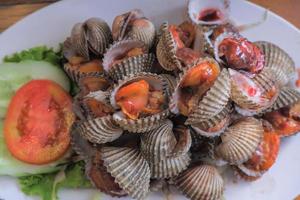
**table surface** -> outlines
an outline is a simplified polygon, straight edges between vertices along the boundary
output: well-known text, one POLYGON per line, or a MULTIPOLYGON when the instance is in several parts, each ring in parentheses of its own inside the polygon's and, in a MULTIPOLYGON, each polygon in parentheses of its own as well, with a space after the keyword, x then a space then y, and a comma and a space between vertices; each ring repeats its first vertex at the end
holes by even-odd
MULTIPOLYGON (((0 0, 0 33, 6 29, 13 24, 19 20, 33 12, 50 4, 59 1, 57 0, 0 0)), ((260 5, 278 14, 289 21, 293 24, 300 29, 300 1, 298 0, 250 0, 250 1, 260 5)))

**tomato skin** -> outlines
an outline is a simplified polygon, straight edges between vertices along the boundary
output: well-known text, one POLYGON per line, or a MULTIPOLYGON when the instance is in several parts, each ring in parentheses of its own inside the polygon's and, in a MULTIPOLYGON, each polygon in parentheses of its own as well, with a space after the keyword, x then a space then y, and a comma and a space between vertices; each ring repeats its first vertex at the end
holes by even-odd
POLYGON ((72 110, 72 99, 64 89, 53 81, 47 80, 33 80, 21 87, 12 99, 9 106, 4 125, 4 135, 6 144, 8 149, 15 158, 27 163, 40 165, 41 164, 46 164, 57 160, 62 157, 69 147, 70 141, 70 129, 75 119, 75 116, 72 110))

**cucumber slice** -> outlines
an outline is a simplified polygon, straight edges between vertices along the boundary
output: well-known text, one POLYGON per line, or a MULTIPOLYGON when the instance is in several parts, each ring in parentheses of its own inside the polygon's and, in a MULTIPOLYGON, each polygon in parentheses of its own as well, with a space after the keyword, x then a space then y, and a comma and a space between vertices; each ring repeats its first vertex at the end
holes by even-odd
POLYGON ((70 91, 70 82, 63 70, 56 66, 48 62, 42 61, 37 61, 28 60, 17 63, 6 63, 0 64, 0 108, 1 106, 0 113, 0 119, 4 118, 6 110, 11 98, 18 89, 23 85, 31 80, 38 79, 46 79, 51 80, 57 83, 63 87, 66 91, 70 91))

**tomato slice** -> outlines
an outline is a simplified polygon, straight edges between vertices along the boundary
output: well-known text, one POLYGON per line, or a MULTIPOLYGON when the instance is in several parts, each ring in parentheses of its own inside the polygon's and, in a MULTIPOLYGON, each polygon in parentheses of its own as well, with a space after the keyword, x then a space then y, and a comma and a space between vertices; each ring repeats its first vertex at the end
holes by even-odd
POLYGON ((75 115, 72 111, 72 99, 64 89, 53 81, 47 80, 33 80, 21 87, 12 99, 9 106, 4 125, 4 135, 7 147, 14 157, 24 162, 32 164, 46 164, 61 158, 68 149, 70 141, 70 129, 75 119, 75 115))

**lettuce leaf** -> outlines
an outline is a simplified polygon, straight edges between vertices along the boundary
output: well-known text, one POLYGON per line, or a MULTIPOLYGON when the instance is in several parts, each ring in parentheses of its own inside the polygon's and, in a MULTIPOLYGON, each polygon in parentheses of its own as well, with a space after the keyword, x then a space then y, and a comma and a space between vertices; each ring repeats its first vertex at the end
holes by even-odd
POLYGON ((58 198, 57 194, 59 189, 64 188, 92 188, 91 182, 86 179, 84 171, 84 163, 85 162, 81 161, 74 164, 69 165, 66 169, 64 169, 57 173, 44 174, 27 176, 19 178, 19 182, 21 189, 26 195, 35 196, 39 196, 43 200, 57 200, 58 198))
POLYGON ((49 48, 45 46, 40 46, 32 48, 31 48, 27 50, 24 50, 20 52, 15 53, 9 56, 4 57, 3 61, 6 62, 13 62, 17 63, 26 60, 45 61, 52 63, 54 65, 59 66, 62 56, 61 51, 59 51, 55 52, 52 48, 49 48))

